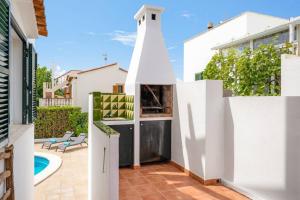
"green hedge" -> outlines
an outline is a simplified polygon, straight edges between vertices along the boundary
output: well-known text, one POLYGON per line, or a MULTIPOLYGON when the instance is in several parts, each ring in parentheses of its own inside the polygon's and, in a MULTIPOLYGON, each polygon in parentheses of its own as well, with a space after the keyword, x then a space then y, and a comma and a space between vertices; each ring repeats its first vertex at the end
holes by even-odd
POLYGON ((62 137, 66 131, 74 131, 75 135, 82 133, 87 133, 87 127, 88 117, 87 113, 81 113, 81 107, 76 107, 65 106, 61 107, 37 107, 37 117, 35 121, 35 138, 43 138, 62 137))

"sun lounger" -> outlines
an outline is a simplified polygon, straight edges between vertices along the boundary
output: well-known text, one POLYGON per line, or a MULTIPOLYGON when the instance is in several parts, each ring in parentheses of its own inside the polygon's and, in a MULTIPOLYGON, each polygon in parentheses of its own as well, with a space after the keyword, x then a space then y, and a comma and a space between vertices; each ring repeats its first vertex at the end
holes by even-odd
POLYGON ((81 145, 84 143, 88 144, 85 142, 86 136, 86 134, 85 133, 81 133, 78 137, 74 138, 73 141, 64 142, 61 144, 57 146, 56 151, 58 150, 58 149, 63 151, 64 153, 65 151, 68 147, 79 145, 83 146, 81 145))
POLYGON ((42 148, 46 147, 49 150, 53 144, 55 144, 69 141, 71 137, 73 134, 73 132, 67 131, 63 137, 59 138, 52 138, 47 141, 43 143, 42 148))

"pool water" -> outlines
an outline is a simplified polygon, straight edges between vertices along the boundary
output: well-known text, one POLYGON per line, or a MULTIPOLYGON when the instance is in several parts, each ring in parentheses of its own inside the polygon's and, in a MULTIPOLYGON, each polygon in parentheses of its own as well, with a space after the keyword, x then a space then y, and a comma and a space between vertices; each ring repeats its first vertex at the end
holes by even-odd
POLYGON ((35 175, 39 173, 45 169, 49 164, 49 160, 43 157, 38 156, 34 156, 34 175, 35 175))

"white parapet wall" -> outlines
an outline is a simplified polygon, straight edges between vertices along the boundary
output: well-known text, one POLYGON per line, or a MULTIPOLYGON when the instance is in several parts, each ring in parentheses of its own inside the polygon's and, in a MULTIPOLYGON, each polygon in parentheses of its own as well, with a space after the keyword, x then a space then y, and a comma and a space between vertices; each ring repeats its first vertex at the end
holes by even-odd
POLYGON ((222 178, 223 170, 223 102, 223 90, 222 81, 198 81, 189 83, 183 82, 178 82, 174 91, 174 116, 172 126, 172 161, 180 165, 205 180, 222 178))
POLYGON ((300 147, 300 97, 231 97, 225 99, 225 105, 224 160, 224 172, 223 181, 255 199, 283 200, 284 199, 295 200, 300 199, 300 147))
POLYGON ((88 200, 96 200, 100 199, 107 200, 119 200, 119 135, 109 135, 105 133, 96 126, 93 122, 93 98, 91 94, 89 97, 89 128, 88 132, 89 136, 88 141, 89 146, 88 153, 88 200))
MULTIPOLYGON (((34 125, 24 125, 18 124, 20 125, 10 125, 9 145, 13 145, 14 149, 13 169, 14 183, 14 189, 15 199, 17 200, 21 199, 28 200, 34 199, 34 145, 33 147, 34 141, 34 125)), ((0 160, 0 173, 5 172, 4 160, 0 160)), ((0 196, 2 196, 4 192, 4 186, 2 183, 0 186, 0 196)), ((0 152, 4 152, 6 150, 1 147, 0 152)))
POLYGON ((284 96, 300 96, 300 56, 290 55, 282 55, 281 60, 282 64, 281 65, 281 95, 284 96))
POLYGON ((300 97, 228 97, 224 98, 222 94, 222 81, 197 81, 195 82, 178 82, 174 91, 174 116, 172 126, 172 161, 180 165, 205 180, 221 178, 223 183, 254 199, 280 200, 284 199, 295 200, 300 199, 300 128, 300 97))
POLYGON ((34 124, 27 125, 23 125, 11 125, 10 130, 9 143, 13 145, 14 147, 13 171, 14 175, 14 191, 16 200, 22 199, 27 200, 34 199, 34 140, 34 124))

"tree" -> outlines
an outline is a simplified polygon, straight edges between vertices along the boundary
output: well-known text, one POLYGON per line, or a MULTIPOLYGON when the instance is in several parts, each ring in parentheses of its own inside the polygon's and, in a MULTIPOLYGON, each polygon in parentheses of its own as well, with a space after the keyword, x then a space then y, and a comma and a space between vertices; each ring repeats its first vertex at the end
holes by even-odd
POLYGON ((205 70, 204 70, 202 74, 203 78, 203 79, 214 80, 221 80, 220 73, 221 67, 222 69, 222 65, 224 58, 222 52, 215 54, 207 65, 205 70))
POLYGON ((50 71, 47 67, 38 65, 37 70, 36 85, 37 93, 36 97, 37 99, 37 103, 39 98, 43 98, 43 83, 46 82, 51 82, 52 74, 51 69, 50 71))
POLYGON ((245 49, 240 53, 233 49, 229 50, 225 56, 222 52, 214 55, 203 72, 203 79, 216 80, 224 80, 224 88, 232 91, 234 95, 246 96, 261 95, 273 96, 280 95, 281 54, 291 54, 291 44, 287 43, 282 48, 278 48, 271 44, 266 44, 260 45, 256 50, 245 49))
POLYGON ((63 89, 59 89, 55 91, 54 94, 56 96, 63 97, 64 95, 64 90, 63 89))

